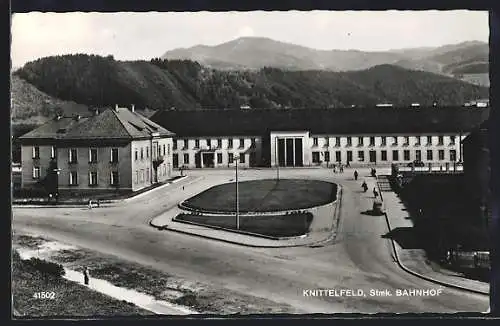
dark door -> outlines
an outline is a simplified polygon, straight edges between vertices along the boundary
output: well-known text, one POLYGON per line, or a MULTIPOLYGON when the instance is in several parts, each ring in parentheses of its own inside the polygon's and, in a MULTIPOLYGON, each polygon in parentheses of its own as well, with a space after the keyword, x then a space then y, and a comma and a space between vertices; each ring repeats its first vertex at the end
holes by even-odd
POLYGON ((196 153, 195 156, 195 166, 196 168, 200 168, 201 166, 201 155, 200 153, 196 153))
POLYGON ((278 150, 277 148, 278 154, 278 162, 279 166, 285 166, 285 140, 283 139, 278 139, 278 150))
POLYGON ((286 166, 294 166, 294 150, 293 139, 286 139, 286 166))
POLYGON ((301 167, 302 165, 303 167, 303 156, 302 143, 302 139, 300 138, 295 138, 295 166, 301 167))
POLYGON ((203 155, 203 159, 204 167, 214 167, 214 153, 204 153, 203 155))
POLYGON ((375 163, 376 161, 376 152, 374 151, 369 151, 369 154, 370 162, 375 163))

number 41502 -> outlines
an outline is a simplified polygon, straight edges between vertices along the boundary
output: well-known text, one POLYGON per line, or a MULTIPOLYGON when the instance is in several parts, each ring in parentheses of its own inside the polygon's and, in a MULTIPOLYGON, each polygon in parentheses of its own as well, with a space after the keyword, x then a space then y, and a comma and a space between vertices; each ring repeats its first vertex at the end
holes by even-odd
POLYGON ((33 294, 33 298, 38 299, 55 299, 55 292, 36 292, 33 294))

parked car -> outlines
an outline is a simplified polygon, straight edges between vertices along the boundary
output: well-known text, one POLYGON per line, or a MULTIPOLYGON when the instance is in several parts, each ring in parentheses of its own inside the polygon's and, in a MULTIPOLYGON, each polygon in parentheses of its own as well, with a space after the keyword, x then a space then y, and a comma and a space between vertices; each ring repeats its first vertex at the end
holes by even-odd
POLYGON ((416 160, 412 162, 411 162, 406 166, 410 167, 423 167, 425 166, 424 162, 416 160))

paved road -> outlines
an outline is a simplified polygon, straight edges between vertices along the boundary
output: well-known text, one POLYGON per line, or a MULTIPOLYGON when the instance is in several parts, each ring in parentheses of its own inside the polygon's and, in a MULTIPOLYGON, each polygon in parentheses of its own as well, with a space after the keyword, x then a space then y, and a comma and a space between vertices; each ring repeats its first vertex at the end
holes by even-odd
MULTIPOLYGON (((173 207, 179 202, 217 183, 228 182, 234 177, 234 171, 215 170, 211 171, 189 171, 189 177, 177 183, 155 191, 148 195, 111 207, 89 210, 85 208, 14 208, 13 229, 39 233, 59 240, 130 260, 182 277, 291 305, 299 312, 316 313, 360 312, 364 313, 387 312, 478 312, 488 310, 488 297, 444 288, 441 295, 432 297, 396 297, 396 289, 443 289, 438 286, 405 273, 394 263, 389 241, 381 237, 388 232, 384 218, 361 214, 371 208, 373 192, 361 193, 360 181, 353 181, 350 169, 342 175, 323 169, 308 169, 298 170, 284 169, 279 172, 282 177, 311 178, 337 182, 343 186, 340 229, 335 243, 321 248, 291 248, 269 249, 249 248, 151 228, 146 224, 151 218, 173 207), (303 290, 314 289, 362 289, 367 297, 318 297, 304 296, 303 290), (384 290, 389 289, 394 296, 369 296, 372 289, 384 290)), ((241 180, 276 176, 275 172, 271 170, 242 170, 241 180)), ((369 181, 368 171, 360 171, 361 177, 369 181)))

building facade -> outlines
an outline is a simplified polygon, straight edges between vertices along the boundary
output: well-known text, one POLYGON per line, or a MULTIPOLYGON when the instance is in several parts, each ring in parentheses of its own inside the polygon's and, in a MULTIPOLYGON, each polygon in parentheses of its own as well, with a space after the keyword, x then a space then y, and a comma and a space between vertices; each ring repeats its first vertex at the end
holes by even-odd
POLYGON ((487 117, 489 108, 466 108, 462 107, 446 108, 400 108, 387 107, 382 108, 353 108, 324 110, 320 109, 312 110, 299 109, 281 110, 221 110, 216 112, 208 110, 188 111, 167 110, 158 112, 151 117, 153 121, 176 133, 173 149, 173 167, 208 168, 229 167, 237 156, 243 157, 239 162, 246 167, 267 167, 279 165, 285 167, 316 166, 330 166, 334 164, 348 164, 354 166, 389 166, 393 163, 406 165, 417 160, 425 164, 444 165, 463 161, 462 141, 473 127, 481 123, 487 117))
POLYGON ((172 133, 139 114, 132 109, 115 107, 86 117, 58 117, 20 137, 21 144, 22 188, 44 190, 49 193, 72 194, 91 194, 113 192, 133 192, 170 178, 172 171, 172 133))

